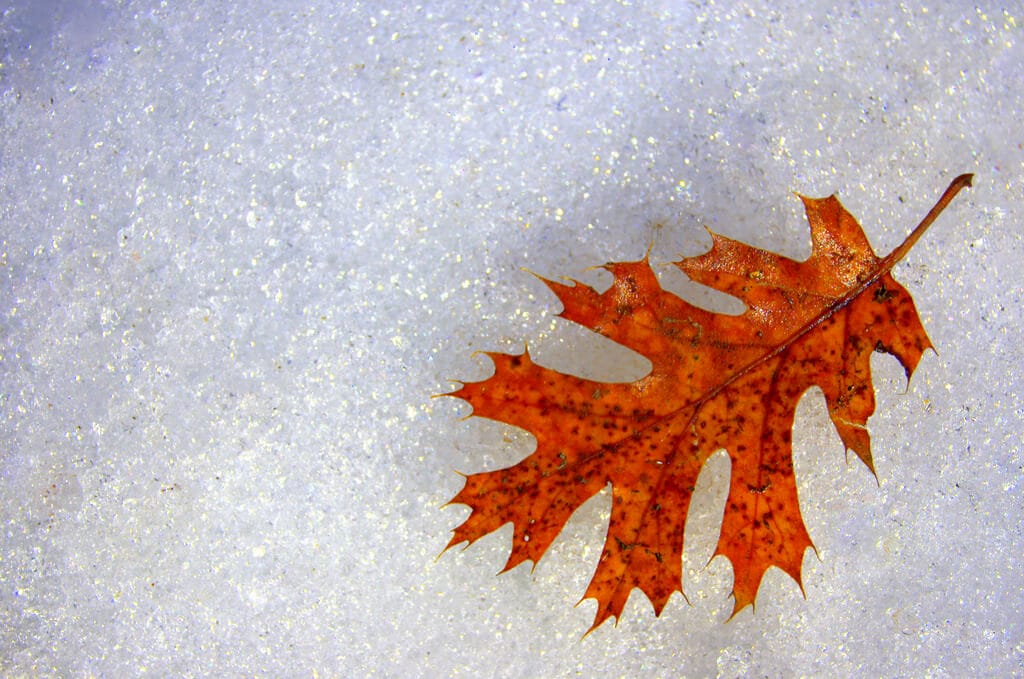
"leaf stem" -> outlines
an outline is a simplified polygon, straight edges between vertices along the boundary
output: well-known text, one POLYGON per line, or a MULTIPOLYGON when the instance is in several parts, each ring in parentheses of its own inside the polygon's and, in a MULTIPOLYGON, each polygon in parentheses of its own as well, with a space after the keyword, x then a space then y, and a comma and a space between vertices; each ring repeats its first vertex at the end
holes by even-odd
POLYGON ((973 174, 961 174, 951 182, 937 202, 922 220, 900 245, 882 260, 879 269, 879 273, 887 273, 897 262, 901 260, 961 190, 972 185, 973 174))

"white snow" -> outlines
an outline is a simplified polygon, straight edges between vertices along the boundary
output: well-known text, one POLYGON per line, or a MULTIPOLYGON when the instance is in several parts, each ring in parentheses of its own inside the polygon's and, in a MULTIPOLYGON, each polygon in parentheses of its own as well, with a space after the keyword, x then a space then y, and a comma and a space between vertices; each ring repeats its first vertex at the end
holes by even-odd
POLYGON ((1021 449, 1022 267, 1024 13, 1007 5, 940 3, 513 2, 493 10, 494 3, 58 1, 13 0, 0 14, 0 669, 7 676, 1009 676, 1024 673, 1024 456, 1021 449), (490 373, 480 350, 532 350, 539 360, 615 368, 579 329, 554 319, 558 302, 523 269, 602 282, 591 265, 640 258, 651 243, 656 263, 702 251, 710 244, 702 226, 797 258, 810 252, 807 226, 794 191, 818 197, 836 192, 882 254, 901 242, 954 175, 977 175, 895 273, 913 295, 938 354, 927 354, 908 388, 894 358, 874 360, 878 411, 871 424, 879 480, 844 454, 817 393, 801 401, 794 436, 803 512, 817 549, 804 557, 805 594, 782 572, 769 572, 756 603, 729 622, 731 566, 712 555, 727 463, 716 457, 703 476, 684 562, 685 590, 658 619, 638 592, 619 621, 580 639, 594 617, 593 601, 578 606, 603 541, 607 495, 582 508, 540 564, 496 576, 508 555, 509 529, 435 559, 467 509, 441 507, 461 486, 460 475, 513 463, 531 451, 530 435, 466 415, 465 403, 431 396, 490 373))

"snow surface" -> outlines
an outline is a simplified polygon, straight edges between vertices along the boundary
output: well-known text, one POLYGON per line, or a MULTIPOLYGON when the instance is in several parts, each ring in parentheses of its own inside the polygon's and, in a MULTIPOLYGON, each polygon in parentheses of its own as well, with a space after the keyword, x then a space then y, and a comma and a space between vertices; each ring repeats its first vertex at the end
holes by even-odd
POLYGON ((1024 13, 1018 3, 588 2, 443 3, 292 1, 13 1, 0 14, 0 520, 0 673, 9 676, 1004 676, 1024 674, 1024 458, 1022 454, 1022 239, 1018 209, 1024 200, 1024 13), (595 614, 593 601, 574 607, 596 565, 609 504, 606 493, 580 510, 540 565, 495 576, 508 554, 510 529, 436 558, 467 509, 441 506, 462 486, 458 474, 509 465, 531 451, 528 434, 466 415, 465 403, 430 396, 490 373, 482 350, 532 350, 540 361, 620 377, 636 367, 555 316, 558 302, 522 269, 603 282, 590 265, 639 258, 651 243, 657 263, 709 247, 702 225, 797 258, 810 250, 797 192, 820 197, 836 191, 883 254, 912 228, 954 175, 977 176, 895 273, 914 295, 938 354, 927 354, 909 387, 891 356, 874 360, 879 410, 871 422, 879 480, 844 454, 816 392, 800 402, 795 437, 802 507, 815 545, 803 561, 806 596, 780 571, 769 572, 756 603, 729 622, 731 567, 721 558, 711 562, 729 463, 718 455, 703 474, 684 562, 685 591, 656 620, 646 599, 635 593, 617 627, 609 623, 581 640, 595 614))

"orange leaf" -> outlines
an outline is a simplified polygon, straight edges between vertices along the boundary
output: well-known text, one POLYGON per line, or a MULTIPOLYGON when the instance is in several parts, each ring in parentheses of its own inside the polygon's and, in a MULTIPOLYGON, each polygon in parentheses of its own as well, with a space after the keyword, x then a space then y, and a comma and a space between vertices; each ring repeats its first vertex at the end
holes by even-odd
POLYGON ((700 309, 662 288, 647 261, 605 264, 615 281, 603 294, 577 282, 569 285, 542 279, 564 305, 561 315, 649 358, 652 371, 633 383, 603 383, 568 375, 535 364, 528 355, 490 354, 496 373, 484 381, 466 384, 450 394, 471 403, 474 415, 518 426, 536 435, 537 449, 527 458, 509 468, 470 475, 451 503, 467 504, 473 512, 456 530, 448 546, 476 540, 510 522, 515 526, 507 570, 527 560, 537 562, 574 512, 583 503, 611 483, 612 507, 606 543, 585 596, 599 604, 591 631, 610 617, 618 618, 633 588, 641 588, 659 615, 673 592, 680 592, 685 519, 698 475, 709 456, 724 448, 731 458, 731 480, 717 553, 728 558, 734 568, 734 614, 753 602, 766 569, 776 565, 799 583, 803 556, 811 542, 800 513, 792 460, 791 433, 796 403, 812 385, 824 391, 829 414, 843 443, 873 471, 867 420, 875 408, 870 369, 872 351, 895 355, 910 376, 930 343, 910 296, 889 272, 961 189, 971 184, 971 174, 955 179, 931 211, 901 246, 884 258, 877 258, 859 225, 835 197, 803 200, 811 230, 812 255, 802 263, 711 233, 713 244, 707 253, 675 263, 690 279, 743 300, 747 311, 736 317, 700 309))

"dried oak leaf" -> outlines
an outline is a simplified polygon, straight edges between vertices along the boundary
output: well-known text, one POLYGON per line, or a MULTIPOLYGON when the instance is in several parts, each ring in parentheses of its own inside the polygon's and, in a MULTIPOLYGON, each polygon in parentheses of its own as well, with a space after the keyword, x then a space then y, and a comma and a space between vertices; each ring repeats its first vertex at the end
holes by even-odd
POLYGON ((675 263, 690 279, 743 300, 747 309, 739 316, 717 314, 694 306, 662 288, 647 261, 605 264, 615 282, 602 294, 577 281, 570 285, 542 279, 564 305, 561 315, 645 356, 654 365, 648 375, 632 383, 603 383, 557 372, 534 363, 528 354, 489 353, 496 373, 482 382, 466 383, 450 394, 471 403, 474 415, 521 427, 537 437, 537 450, 515 466, 471 475, 452 501, 473 509, 447 546, 476 540, 510 522, 514 524, 512 548, 505 571, 527 560, 538 561, 577 508, 611 483, 612 507, 606 542, 585 596, 598 604, 592 631, 609 617, 618 618, 633 588, 641 588, 659 615, 673 592, 681 591, 682 552, 688 507, 701 467, 714 452, 725 449, 731 460, 731 480, 716 555, 727 556, 734 570, 734 614, 753 602, 765 570, 776 565, 800 584, 801 562, 811 542, 801 517, 792 461, 791 432, 797 400, 812 385, 824 391, 830 417, 843 443, 873 471, 867 420, 875 408, 869 356, 876 351, 895 355, 910 376, 930 343, 908 292, 889 273, 959 190, 970 184, 971 174, 955 179, 932 210, 901 246, 882 259, 875 255, 860 226, 835 197, 803 200, 811 230, 812 255, 802 263, 712 233, 711 251, 675 263))

